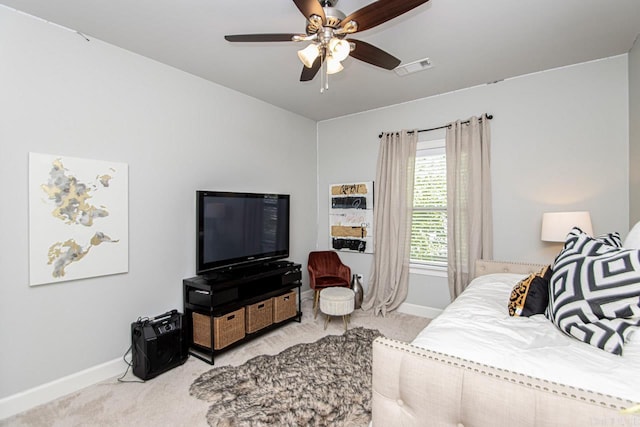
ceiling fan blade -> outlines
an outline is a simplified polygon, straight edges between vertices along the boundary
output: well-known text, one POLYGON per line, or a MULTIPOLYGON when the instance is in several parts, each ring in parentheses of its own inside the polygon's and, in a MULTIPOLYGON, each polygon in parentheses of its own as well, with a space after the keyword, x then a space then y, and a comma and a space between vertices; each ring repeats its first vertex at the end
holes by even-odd
POLYGON ((318 56, 314 62, 311 68, 304 66, 301 74, 300 81, 309 81, 313 80, 316 74, 317 74, 321 67, 321 56, 318 56))
POLYGON ((348 39, 349 42, 354 43, 355 49, 350 52, 350 56, 373 65, 389 70, 396 68, 402 61, 379 48, 378 48, 368 43, 358 40, 348 39))
POLYGON ((326 23, 326 17, 323 8, 318 0, 293 0, 296 5, 301 12, 308 21, 312 15, 316 15, 321 18, 323 25, 326 23))
POLYGON ((225 35, 224 37, 227 41, 232 42, 282 42, 293 41, 294 37, 300 34, 276 33, 272 34, 252 34, 230 35, 225 35))
POLYGON ((356 31, 360 32, 376 26, 403 14, 422 4, 426 3, 429 0, 378 0, 354 12, 346 17, 341 23, 341 28, 351 21, 357 22, 358 26, 356 31))

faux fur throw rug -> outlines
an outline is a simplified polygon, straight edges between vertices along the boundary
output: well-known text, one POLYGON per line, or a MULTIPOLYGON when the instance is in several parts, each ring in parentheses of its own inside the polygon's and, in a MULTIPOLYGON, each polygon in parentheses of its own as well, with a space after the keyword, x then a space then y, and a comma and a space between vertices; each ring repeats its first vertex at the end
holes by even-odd
POLYGON ((258 356, 237 367, 225 366, 213 369, 197 378, 190 388, 191 395, 213 403, 207 415, 209 426, 367 426, 371 416, 371 379, 372 341, 381 334, 377 331, 359 327, 351 329, 339 336, 328 335, 313 343, 297 344, 274 356, 266 355, 258 356))

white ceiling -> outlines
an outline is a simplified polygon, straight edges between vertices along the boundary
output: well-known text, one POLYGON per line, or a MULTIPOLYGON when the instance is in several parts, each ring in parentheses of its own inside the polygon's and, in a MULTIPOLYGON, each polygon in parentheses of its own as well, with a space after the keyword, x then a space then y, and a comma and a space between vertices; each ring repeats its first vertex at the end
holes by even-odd
MULTIPOLYGON (((264 33, 305 33, 305 19, 291 0, 0 0, 0 3, 145 56, 315 120, 322 120, 421 98, 538 71, 626 53, 640 32, 640 0, 433 0, 397 18, 377 27, 357 34, 353 37, 371 43, 401 59, 403 64, 428 57, 434 62, 431 69, 403 77, 352 58, 344 61, 345 70, 329 77, 329 91, 320 94, 320 74, 311 82, 299 82, 302 66, 295 53, 305 45, 292 42, 270 43, 229 43, 222 38, 226 34, 264 33)), ((340 0, 336 7, 348 15, 373 0, 340 0)))

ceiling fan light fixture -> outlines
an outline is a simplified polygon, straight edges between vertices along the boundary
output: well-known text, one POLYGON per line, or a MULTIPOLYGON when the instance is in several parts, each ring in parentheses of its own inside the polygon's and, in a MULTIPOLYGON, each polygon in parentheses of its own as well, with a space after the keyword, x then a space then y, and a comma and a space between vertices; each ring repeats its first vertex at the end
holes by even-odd
MULTIPOLYGON (((347 40, 346 36, 375 27, 406 13, 430 0, 386 0, 374 1, 347 15, 334 7, 339 0, 292 0, 295 5, 306 19, 307 25, 305 34, 287 33, 259 34, 245 34, 225 35, 225 39, 230 42, 309 42, 312 43, 297 52, 299 58, 304 65, 300 78, 301 83, 311 81, 320 71, 321 81, 321 92, 328 89, 328 75, 339 72, 343 69, 341 62, 349 56, 385 70, 395 70, 401 76, 414 70, 399 67, 401 60, 379 48, 366 42, 353 39, 347 40)), ((419 65, 423 68, 429 65, 428 61, 419 65)))
POLYGON ((345 40, 334 37, 330 40, 329 44, 329 48, 332 57, 338 61, 342 61, 348 57, 351 49, 349 42, 345 40))
POLYGON ((319 55, 320 51, 318 46, 316 43, 312 43, 305 48, 297 52, 299 58, 304 65, 308 68, 312 68, 314 62, 319 55))
POLYGON ((339 72, 343 70, 343 68, 344 68, 340 62, 340 61, 335 58, 331 57, 328 57, 326 63, 326 73, 329 74, 334 74, 339 72))

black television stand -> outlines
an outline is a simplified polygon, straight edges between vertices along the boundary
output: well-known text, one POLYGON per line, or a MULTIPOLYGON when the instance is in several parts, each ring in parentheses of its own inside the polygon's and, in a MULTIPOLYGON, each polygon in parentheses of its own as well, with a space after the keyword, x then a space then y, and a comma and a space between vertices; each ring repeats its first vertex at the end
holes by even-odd
POLYGON ((286 261, 277 261, 272 263, 242 269, 225 271, 211 275, 201 275, 183 280, 183 292, 185 328, 190 354, 213 365, 215 355, 234 347, 293 321, 300 322, 302 317, 300 288, 302 284, 301 279, 301 265, 286 261))
POLYGON ((275 261, 272 261, 265 264, 266 268, 282 268, 289 267, 295 265, 294 263, 289 261, 283 260, 279 260, 275 261))

